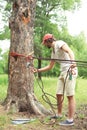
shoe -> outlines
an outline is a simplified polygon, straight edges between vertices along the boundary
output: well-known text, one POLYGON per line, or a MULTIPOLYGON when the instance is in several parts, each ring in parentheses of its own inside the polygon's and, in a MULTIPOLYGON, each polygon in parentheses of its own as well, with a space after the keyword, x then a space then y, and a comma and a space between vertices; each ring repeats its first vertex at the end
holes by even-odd
POLYGON ((61 116, 53 115, 55 116, 50 117, 50 121, 52 119, 61 119, 63 117, 61 116))
POLYGON ((67 120, 64 121, 59 123, 59 125, 64 126, 70 126, 74 125, 74 124, 73 120, 72 122, 70 122, 67 120))

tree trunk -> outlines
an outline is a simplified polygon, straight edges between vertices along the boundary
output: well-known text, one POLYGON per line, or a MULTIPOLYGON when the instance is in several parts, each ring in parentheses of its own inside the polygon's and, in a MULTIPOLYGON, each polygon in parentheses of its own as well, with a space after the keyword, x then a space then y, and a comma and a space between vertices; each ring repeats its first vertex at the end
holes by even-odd
MULTIPOLYGON (((11 43, 9 57, 9 83, 8 87, 7 96, 4 102, 4 106, 5 105, 7 110, 13 110, 16 112, 29 111, 30 115, 31 113, 36 114, 50 114, 50 112, 44 108, 44 106, 40 104, 37 100, 34 95, 34 76, 32 72, 30 71, 30 67, 27 67, 27 62, 28 59, 26 55, 27 55, 33 51, 33 37, 34 29, 33 31, 34 24, 36 0, 15 0, 13 3, 12 14, 10 18, 9 25, 9 26, 11 30, 11 43)), ((32 60, 28 61, 28 62, 33 63, 33 61, 32 60)))

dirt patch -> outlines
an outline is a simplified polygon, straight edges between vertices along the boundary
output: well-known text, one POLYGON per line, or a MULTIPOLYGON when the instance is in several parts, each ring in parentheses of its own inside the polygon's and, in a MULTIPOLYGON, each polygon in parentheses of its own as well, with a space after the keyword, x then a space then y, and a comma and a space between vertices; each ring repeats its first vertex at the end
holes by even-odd
POLYGON ((75 115, 75 125, 73 126, 67 127, 63 126, 59 126, 58 123, 62 120, 48 120, 48 118, 46 117, 37 117, 33 115, 31 117, 27 112, 23 113, 14 113, 16 114, 11 113, 7 113, 1 105, 0 108, 0 130, 87 130, 87 105, 83 105, 81 106, 80 106, 75 115), (16 119, 18 118, 31 118, 35 119, 35 121, 25 124, 20 125, 16 125, 12 124, 11 119, 16 119))

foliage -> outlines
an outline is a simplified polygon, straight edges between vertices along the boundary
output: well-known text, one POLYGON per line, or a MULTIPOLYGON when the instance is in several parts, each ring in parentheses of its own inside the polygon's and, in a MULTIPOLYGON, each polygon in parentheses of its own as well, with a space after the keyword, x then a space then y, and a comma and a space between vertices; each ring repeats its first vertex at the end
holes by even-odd
MULTIPOLYGON (((54 34, 55 38, 57 39, 61 39, 68 43, 69 46, 71 47, 75 54, 76 60, 85 60, 86 62, 87 56, 87 52, 86 41, 83 32, 81 33, 77 36, 71 36, 68 31, 67 26, 67 19, 66 19, 64 11, 68 10, 73 11, 75 10, 75 7, 80 6, 80 0, 74 0, 76 1, 70 0, 59 0, 61 1, 56 0, 52 1, 48 0, 49 1, 43 0, 37 0, 36 13, 35 25, 34 34, 34 52, 36 57, 50 57, 51 50, 46 48, 43 46, 42 45, 42 38, 45 33, 50 33, 54 34)), ((8 60, 7 55, 8 57, 8 52, 5 52, 0 60, 0 73, 7 73, 8 71, 8 60)), ((54 68, 52 70, 42 74, 42 75, 46 76, 48 75, 55 76, 59 75, 59 66, 57 63, 54 68)), ((10 31, 8 27, 9 26, 5 26, 4 32, 0 33, 0 39, 10 38, 10 31)), ((12 2, 12 0, 8 2, 7 1, 7 5, 5 7, 5 11, 3 19, 7 19, 9 15, 11 9, 11 5, 9 2, 12 2)), ((87 77, 86 67, 78 67, 79 72, 79 76, 86 77, 87 77)), ((49 64, 49 61, 42 61, 42 62, 41 66, 45 66, 45 65, 49 64)), ((36 68, 37 66, 38 68, 38 62, 35 60, 34 64, 36 68)))
POLYGON ((8 51, 4 52, 3 54, 1 49, 0 54, 0 74, 4 74, 3 73, 7 74, 8 72, 8 51))
MULTIPOLYGON (((48 0, 49 1, 43 0, 38 0, 37 3, 36 10, 35 27, 35 33, 34 37, 35 37, 34 41, 35 45, 34 50, 35 50, 35 54, 38 58, 39 56, 42 57, 50 57, 50 52, 52 52, 46 49, 47 48, 41 47, 41 46, 43 35, 47 33, 51 33, 55 35, 54 36, 58 39, 61 39, 63 36, 63 39, 65 35, 61 35, 60 27, 62 31, 63 29, 64 31, 64 27, 67 27, 67 22, 66 17, 64 11, 67 10, 74 10, 77 5, 79 5, 80 0, 74 0, 76 1, 70 0, 72 1, 66 0, 59 0, 61 1, 56 0, 52 1, 48 0)), ((55 76, 59 74, 56 72, 59 72, 59 67, 55 67, 54 70, 53 72, 53 70, 49 72, 46 73, 48 75, 55 75, 55 76)), ((45 60, 44 62, 41 62, 44 67, 46 64, 45 60)), ((44 76, 45 74, 45 73, 43 74, 44 76)), ((40 65, 39 67, 41 67, 40 65)))
POLYGON ((8 75, 6 74, 0 74, 0 102, 4 100, 6 96, 7 92, 8 80, 8 75))
POLYGON ((3 32, 0 33, 0 38, 1 40, 10 39, 10 31, 8 27, 9 26, 4 26, 4 28, 3 32))
POLYGON ((72 38, 71 39, 71 47, 75 54, 76 60, 80 61, 78 63, 77 64, 78 68, 79 76, 85 78, 83 77, 87 77, 87 73, 86 69, 87 65, 87 45, 85 37, 83 33, 79 34, 79 35, 72 38), (81 61, 85 61, 86 63, 85 64, 82 62, 81 61))
POLYGON ((10 14, 11 8, 11 4, 2 0, 3 1, 0 1, 1 2, 3 2, 5 3, 1 6, 0 7, 1 12, 0 13, 2 13, 2 18, 1 16, 2 20, 4 26, 2 30, 0 32, 0 40, 6 39, 10 39, 10 31, 8 25, 8 21, 10 14))
MULTIPOLYGON (((77 36, 72 36, 69 34, 67 29, 65 27, 60 33, 59 31, 57 35, 59 36, 56 36, 58 40, 59 38, 61 41, 61 39, 68 43, 68 44, 73 51, 75 55, 75 59, 81 61, 85 61, 87 62, 87 49, 86 40, 83 32, 82 32, 77 36)), ((80 62, 77 63, 78 68, 79 76, 84 77, 82 78, 87 77, 87 72, 86 70, 87 64, 86 62, 85 66, 83 63, 82 66, 80 62)), ((42 76, 52 75, 50 76, 55 76, 59 75, 59 65, 57 64, 52 70, 42 74, 44 75, 42 76)), ((42 51, 43 57, 47 57, 51 58, 50 57, 51 50, 45 47, 41 47, 43 48, 42 51)), ((42 66, 45 66, 50 63, 46 61, 42 61, 42 66)))
MULTIPOLYGON (((44 0, 40 1, 42 0, 37 0, 36 12, 35 25, 35 37, 38 37, 39 38, 37 42, 40 43, 42 42, 42 38, 45 33, 49 33, 49 32, 55 35, 55 37, 58 36, 59 29, 56 29, 60 27, 60 26, 63 27, 66 25, 66 20, 64 11, 67 10, 71 9, 74 10, 73 5, 75 8, 76 2, 77 4, 81 1, 79 0, 74 0, 76 1, 70 0, 72 1, 66 0, 59 0, 61 1, 56 0, 52 1, 53 0, 47 0, 49 1, 44 0), (62 25, 60 24, 58 25, 57 23, 62 23, 62 25)), ((38 55, 39 52, 36 51, 38 55)))

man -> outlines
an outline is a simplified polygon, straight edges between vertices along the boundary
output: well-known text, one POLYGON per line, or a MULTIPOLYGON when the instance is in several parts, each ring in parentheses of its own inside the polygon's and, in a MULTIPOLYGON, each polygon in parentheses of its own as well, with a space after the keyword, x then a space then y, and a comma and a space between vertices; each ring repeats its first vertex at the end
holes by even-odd
POLYGON ((59 125, 69 126, 74 125, 74 121, 73 121, 75 110, 75 100, 74 96, 75 92, 75 86, 77 74, 77 70, 76 65, 74 61, 75 60, 74 58, 74 54, 67 44, 64 41, 60 40, 56 41, 53 35, 51 34, 46 34, 43 38, 43 45, 44 45, 49 48, 53 48, 52 49, 51 59, 55 59, 50 61, 50 64, 45 67, 38 69, 34 69, 33 72, 44 72, 49 70, 52 69, 55 63, 55 62, 59 62, 60 64, 60 70, 61 72, 59 77, 58 86, 57 94, 56 94, 58 106, 58 115, 51 118, 61 118, 62 116, 62 109, 63 101, 62 103, 63 93, 64 85, 65 83, 65 88, 66 94, 68 101, 68 115, 67 120, 64 121, 59 123, 59 125), (69 78, 69 74, 71 74, 71 79, 69 78), (68 73, 68 77, 67 74, 67 72, 68 73), (67 76, 67 79, 66 77, 67 76))

